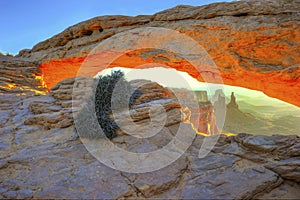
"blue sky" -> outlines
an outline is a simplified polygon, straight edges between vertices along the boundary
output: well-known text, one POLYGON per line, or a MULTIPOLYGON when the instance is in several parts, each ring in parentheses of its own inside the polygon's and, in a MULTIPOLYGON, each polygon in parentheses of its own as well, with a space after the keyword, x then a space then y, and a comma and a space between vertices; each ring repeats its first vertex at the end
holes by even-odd
POLYGON ((22 49, 27 48, 32 48, 35 44, 48 38, 64 30, 64 29, 81 21, 89 19, 96 16, 107 15, 128 15, 133 16, 141 14, 153 14, 159 11, 173 7, 177 5, 203 5, 215 2, 224 1, 231 1, 229 0, 83 0, 4 0, 0 0, 0 17, 1 21, 0 42, 0 52, 4 53, 8 52, 16 54, 22 49))

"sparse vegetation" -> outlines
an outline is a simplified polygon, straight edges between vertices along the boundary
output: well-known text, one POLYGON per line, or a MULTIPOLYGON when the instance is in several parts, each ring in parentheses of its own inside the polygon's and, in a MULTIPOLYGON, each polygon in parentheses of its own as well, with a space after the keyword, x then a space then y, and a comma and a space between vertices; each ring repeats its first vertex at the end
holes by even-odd
POLYGON ((6 56, 14 57, 14 55, 8 52, 6 52, 6 56))
POLYGON ((138 98, 142 93, 138 90, 134 91, 129 82, 125 80, 123 71, 117 70, 119 71, 112 71, 111 75, 101 76, 99 77, 99 81, 95 93, 95 110, 98 121, 101 127, 105 134, 109 139, 113 138, 118 127, 117 125, 111 117, 112 111, 112 103, 116 109, 116 110, 120 110, 124 109, 123 105, 128 105, 128 98, 129 100, 129 107, 132 106, 136 98, 138 98), (113 92, 117 83, 120 86, 117 92, 118 95, 112 99, 113 92))
POLYGON ((7 51, 5 55, 8 56, 9 56, 13 57, 14 55, 8 52, 7 51))
POLYGON ((3 55, 13 57, 15 56, 11 53, 9 52, 7 52, 5 54, 1 52, 0 51, 0 56, 5 56, 3 55))

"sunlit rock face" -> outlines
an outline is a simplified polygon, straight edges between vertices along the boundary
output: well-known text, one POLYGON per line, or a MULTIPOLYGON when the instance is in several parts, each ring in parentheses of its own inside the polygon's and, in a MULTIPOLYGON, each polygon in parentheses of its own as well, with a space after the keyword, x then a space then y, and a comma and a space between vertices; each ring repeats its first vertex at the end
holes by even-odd
POLYGON ((0 56, 0 71, 1 75, 0 82, 0 93, 13 94, 20 96, 21 95, 25 95, 44 94, 47 90, 44 84, 43 80, 43 76, 41 72, 37 63, 31 62, 27 60, 21 59, 17 59, 12 57, 6 56, 0 56))
MULTIPOLYGON (((300 17, 299 13, 300 5, 299 1, 286 0, 254 1, 242 1, 226 3, 217 3, 205 6, 196 7, 190 6, 180 6, 148 16, 129 17, 125 16, 106 16, 93 18, 70 27, 55 36, 36 45, 30 50, 22 50, 18 56, 28 58, 42 62, 41 67, 47 87, 50 88, 63 79, 75 76, 86 55, 101 41, 121 32, 141 27, 162 27, 176 30, 192 38, 205 48, 220 70, 224 83, 230 85, 239 86, 262 91, 268 95, 285 101, 298 106, 300 105, 300 97, 297 92, 300 88, 299 70, 300 56, 300 17)), ((198 80, 203 81, 199 74, 186 60, 169 54, 162 54, 161 51, 147 53, 135 51, 120 58, 111 64, 120 66, 132 68, 138 65, 151 62, 161 63, 178 70, 187 72, 198 80)), ((97 73, 90 71, 91 76, 97 73)))
POLYGON ((181 111, 183 115, 183 121, 186 123, 191 125, 191 126, 197 134, 203 135, 205 136, 217 134, 222 131, 217 129, 216 116, 214 112, 214 108, 212 103, 208 100, 207 91, 194 91, 192 94, 189 90, 183 89, 173 88, 173 91, 175 91, 176 97, 180 99, 184 99, 187 103, 189 105, 182 105, 181 110, 181 111), (196 104, 192 102, 197 102, 196 104))

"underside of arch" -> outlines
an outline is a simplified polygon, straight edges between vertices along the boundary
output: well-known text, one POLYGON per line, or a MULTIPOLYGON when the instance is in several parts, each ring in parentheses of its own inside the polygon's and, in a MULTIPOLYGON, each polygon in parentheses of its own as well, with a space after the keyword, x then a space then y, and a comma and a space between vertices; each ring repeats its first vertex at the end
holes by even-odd
MULTIPOLYGON (((224 84, 252 89, 264 92, 268 96, 276 98, 297 106, 300 106, 300 97, 299 93, 300 89, 300 81, 297 76, 300 72, 299 67, 295 69, 291 72, 287 70, 267 72, 256 71, 241 67, 238 68, 234 67, 222 67, 220 60, 216 59, 216 64, 218 67, 224 84)), ((187 73, 201 82, 203 82, 203 75, 208 76, 213 76, 215 72, 209 70, 199 73, 187 60, 168 54, 168 55, 159 53, 147 52, 138 50, 129 53, 125 53, 109 65, 106 66, 109 67, 144 68, 150 65, 145 65, 143 64, 155 63, 187 73)), ((77 76, 80 70, 80 75, 93 77, 104 68, 99 66, 96 61, 94 66, 86 68, 82 72, 82 65, 87 57, 83 56, 84 57, 72 57, 59 60, 52 60, 41 64, 40 68, 43 74, 44 81, 48 89, 49 89, 62 80, 77 76)), ((105 56, 105 54, 100 55, 94 55, 99 57, 98 61, 101 62, 101 56, 105 56)))

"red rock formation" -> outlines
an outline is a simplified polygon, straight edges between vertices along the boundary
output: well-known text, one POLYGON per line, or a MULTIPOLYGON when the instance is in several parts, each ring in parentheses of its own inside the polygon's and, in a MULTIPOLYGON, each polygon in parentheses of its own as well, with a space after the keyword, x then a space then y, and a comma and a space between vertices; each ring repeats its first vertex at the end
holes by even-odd
MULTIPOLYGON (((295 105, 300 106, 300 95, 295 91, 300 91, 300 78, 299 80, 300 69, 283 70, 279 72, 266 72, 252 71, 241 68, 239 69, 232 69, 232 71, 223 71, 219 67, 224 84, 244 87, 250 89, 259 90, 271 97, 277 98, 295 105)), ((78 57, 76 58, 68 58, 61 60, 54 60, 41 64, 40 68, 44 76, 44 81, 49 89, 55 85, 55 84, 64 79, 74 77, 78 72, 85 57, 78 57)), ((151 59, 144 60, 137 56, 126 56, 124 55, 109 66, 112 67, 120 66, 130 68, 134 68, 139 65, 147 64, 148 63, 160 63, 180 71, 186 72, 200 81, 203 81, 197 70, 186 61, 182 60, 176 60, 169 62, 156 60, 155 62, 151 59)), ((98 68, 90 68, 90 71, 86 71, 85 74, 89 76, 94 76, 101 70, 98 68)))
POLYGON ((199 96, 185 89, 173 89, 175 92, 176 97, 172 98, 184 99, 184 101, 188 101, 189 102, 184 102, 181 106, 181 111, 183 115, 183 121, 188 124, 191 124, 192 128, 199 134, 204 135, 213 135, 219 133, 219 131, 217 127, 216 117, 214 111, 214 107, 211 102, 207 99, 206 101, 199 96))
POLYGON ((37 94, 45 94, 47 90, 44 84, 43 80, 43 76, 41 72, 37 63, 32 62, 18 58, 16 58, 9 56, 0 56, 0 72, 1 76, 0 81, 0 95, 5 93, 6 94, 11 93, 20 96, 20 95, 25 96, 23 95, 31 96, 37 94))
MULTIPOLYGON (((263 1, 253 0, 251 1, 241 1, 226 3, 218 3, 200 7, 180 6, 149 16, 126 17, 122 16, 111 16, 97 17, 78 24, 71 27, 51 38, 38 44, 31 50, 21 51, 19 56, 30 58, 42 62, 41 69, 44 75, 46 84, 49 88, 61 80, 75 75, 86 55, 94 48, 97 43, 118 33, 136 28, 157 27, 172 29, 191 37, 207 51, 218 67, 220 71, 225 84, 243 87, 262 91, 269 96, 277 98, 295 105, 300 106, 300 96, 298 92, 300 88, 299 70, 300 56, 300 5, 299 1, 285 0, 263 1)), ((146 59, 142 53, 135 52, 122 56, 110 66, 134 67, 138 65, 155 61, 176 69, 187 72, 192 76, 202 81, 197 71, 186 61, 168 54, 162 54, 158 50, 157 54, 148 55, 146 59)), ((99 69, 93 71, 85 72, 93 76, 99 69)))

